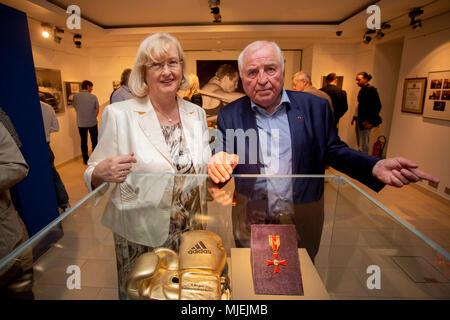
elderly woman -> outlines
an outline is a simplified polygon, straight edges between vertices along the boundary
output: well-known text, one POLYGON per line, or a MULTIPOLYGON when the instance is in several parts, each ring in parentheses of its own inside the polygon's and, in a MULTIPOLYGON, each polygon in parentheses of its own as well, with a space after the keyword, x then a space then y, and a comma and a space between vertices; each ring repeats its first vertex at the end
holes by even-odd
POLYGON ((161 246, 170 248, 177 251, 181 234, 189 230, 203 228, 202 222, 204 198, 202 182, 195 176, 188 180, 186 175, 204 173, 211 153, 208 143, 209 139, 205 113, 203 109, 177 96, 178 89, 186 89, 189 84, 185 68, 184 53, 178 40, 168 34, 160 33, 147 37, 140 45, 129 82, 134 98, 109 105, 103 112, 98 145, 90 157, 85 174, 85 182, 89 189, 95 188, 104 182, 108 182, 113 185, 111 200, 106 207, 102 222, 114 232, 119 283, 119 297, 126 300, 125 281, 135 259, 141 254, 161 246), (154 176, 137 175, 133 173, 150 173, 154 176))

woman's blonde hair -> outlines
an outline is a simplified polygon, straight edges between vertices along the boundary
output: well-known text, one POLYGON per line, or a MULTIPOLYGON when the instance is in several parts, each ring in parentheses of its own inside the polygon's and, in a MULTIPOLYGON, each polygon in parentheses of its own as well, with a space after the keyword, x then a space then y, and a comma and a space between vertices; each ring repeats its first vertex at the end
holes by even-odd
POLYGON ((146 69, 146 64, 151 63, 158 63, 163 61, 167 58, 171 46, 174 45, 177 49, 182 69, 182 77, 181 84, 179 89, 185 90, 189 87, 188 77, 186 72, 184 52, 178 40, 169 34, 165 33, 157 33, 147 37, 147 38, 142 41, 137 52, 135 63, 129 79, 129 87, 132 93, 137 97, 143 97, 148 95, 148 86, 145 79, 146 69))
POLYGON ((200 93, 199 88, 199 81, 198 76, 193 73, 189 73, 188 77, 189 81, 189 88, 185 91, 184 96, 185 97, 186 97, 190 100, 194 94, 198 94, 200 93))

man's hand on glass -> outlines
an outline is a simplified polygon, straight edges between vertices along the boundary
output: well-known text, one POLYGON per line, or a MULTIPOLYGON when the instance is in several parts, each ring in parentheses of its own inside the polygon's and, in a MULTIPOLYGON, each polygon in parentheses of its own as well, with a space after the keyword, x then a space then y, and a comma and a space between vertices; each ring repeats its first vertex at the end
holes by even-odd
POLYGON ((225 152, 221 151, 212 156, 209 162, 207 169, 208 173, 210 177, 214 183, 221 183, 225 182, 229 180, 234 169, 237 165, 239 161, 238 155, 234 154, 229 154, 225 152))

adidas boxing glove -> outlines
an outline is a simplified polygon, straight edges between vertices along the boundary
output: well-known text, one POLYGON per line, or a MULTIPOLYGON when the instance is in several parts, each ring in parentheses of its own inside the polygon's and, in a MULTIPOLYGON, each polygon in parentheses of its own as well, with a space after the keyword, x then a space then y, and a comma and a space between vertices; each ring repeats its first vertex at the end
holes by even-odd
POLYGON ((221 300, 223 291, 227 288, 227 281, 222 277, 222 272, 226 264, 226 252, 222 245, 222 240, 218 235, 212 232, 204 230, 196 230, 184 233, 181 238, 179 253, 179 261, 180 299, 187 300, 221 300))

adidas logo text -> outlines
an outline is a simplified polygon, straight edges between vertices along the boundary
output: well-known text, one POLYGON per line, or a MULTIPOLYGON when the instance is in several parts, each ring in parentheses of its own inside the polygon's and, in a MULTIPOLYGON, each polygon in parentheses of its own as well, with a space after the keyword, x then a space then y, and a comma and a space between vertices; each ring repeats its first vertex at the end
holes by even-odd
POLYGON ((200 241, 192 247, 188 252, 188 254, 211 254, 211 250, 207 249, 207 248, 202 241, 200 241))

